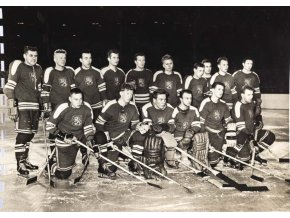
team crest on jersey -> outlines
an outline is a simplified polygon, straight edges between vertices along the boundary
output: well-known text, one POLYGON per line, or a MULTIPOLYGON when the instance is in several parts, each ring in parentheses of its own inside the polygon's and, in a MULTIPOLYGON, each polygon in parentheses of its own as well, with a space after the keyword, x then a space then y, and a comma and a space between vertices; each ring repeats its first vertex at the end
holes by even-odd
POLYGON ((82 115, 73 115, 72 118, 72 125, 75 126, 81 126, 82 124, 82 115))
POLYGON ((248 112, 250 119, 252 119, 254 115, 252 110, 249 110, 248 112))
POLYGON ((114 83, 117 87, 120 83, 119 78, 117 77, 115 77, 114 79, 114 83))
POLYGON ((62 77, 60 77, 59 80, 59 85, 62 87, 67 87, 68 85, 66 78, 62 77))
POLYGON ((30 72, 29 75, 30 79, 34 84, 36 82, 37 78, 36 77, 36 73, 34 72, 30 72))
POLYGON ((198 94, 202 94, 203 93, 202 88, 202 86, 198 85, 196 88, 198 94))
POLYGON ((173 87, 173 82, 171 81, 165 81, 165 85, 166 89, 172 89, 173 87))
POLYGON ((223 82, 225 86, 225 89, 229 90, 230 89, 231 89, 230 85, 228 81, 225 81, 223 82))
POLYGON ((185 130, 189 127, 189 123, 190 122, 186 121, 182 123, 181 126, 182 129, 185 130))
POLYGON ((216 120, 220 120, 221 118, 220 112, 216 110, 215 110, 213 114, 215 119, 216 120))
POLYGON ((125 113, 119 113, 119 122, 122 123, 126 123, 127 121, 127 114, 125 113))
POLYGON ((252 79, 251 78, 247 78, 246 80, 245 78, 245 85, 252 86, 252 79))
POLYGON ((145 87, 145 82, 144 78, 140 78, 139 77, 138 82, 139 87, 145 87))
POLYGON ((87 86, 91 86, 93 84, 93 80, 91 76, 87 76, 87 78, 86 76, 84 80, 85 82, 86 87, 87 86))
POLYGON ((158 117, 157 122, 158 123, 160 124, 165 123, 165 118, 163 117, 158 117))

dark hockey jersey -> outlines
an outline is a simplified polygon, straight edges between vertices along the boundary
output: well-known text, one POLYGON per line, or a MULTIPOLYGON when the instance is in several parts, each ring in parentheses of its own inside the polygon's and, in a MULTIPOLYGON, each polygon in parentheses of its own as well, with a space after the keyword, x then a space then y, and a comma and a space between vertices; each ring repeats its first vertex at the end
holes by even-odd
POLYGON ((252 72, 248 74, 245 73, 241 70, 237 71, 233 74, 234 81, 239 98, 240 98, 241 90, 244 85, 247 85, 253 88, 254 88, 254 96, 253 100, 260 99, 261 99, 260 84, 260 80, 258 75, 254 72, 252 72))
POLYGON ((149 69, 145 69, 142 71, 136 71, 135 69, 131 69, 131 70, 127 72, 125 80, 128 83, 132 84, 135 88, 134 96, 136 105, 141 107, 142 106, 150 101, 150 96, 149 87, 151 87, 153 82, 153 74, 149 69))
POLYGON ((172 74, 169 75, 164 72, 165 71, 159 70, 161 71, 157 71, 153 76, 153 85, 150 87, 150 91, 153 93, 154 90, 161 89, 165 89, 169 94, 168 103, 172 105, 174 107, 176 107, 178 103, 178 97, 179 93, 182 89, 182 78, 180 74, 180 73, 173 71, 172 74))
POLYGON ((223 95, 222 100, 224 100, 230 109, 233 107, 233 102, 234 104, 237 100, 237 93, 233 78, 231 74, 227 73, 224 76, 220 74, 217 71, 211 78, 210 83, 210 85, 211 87, 214 82, 220 82, 224 84, 225 86, 224 94, 223 95))
POLYGON ((188 89, 192 91, 192 105, 198 109, 202 101, 205 98, 203 94, 210 90, 207 88, 207 83, 206 79, 202 78, 198 79, 195 78, 191 75, 190 75, 185 78, 184 87, 184 89, 188 89))
POLYGON ((125 82, 125 75, 124 71, 120 68, 116 68, 118 69, 115 71, 108 67, 104 67, 101 71, 103 77, 106 84, 106 95, 108 100, 112 100, 117 99, 120 97, 119 94, 121 85, 125 82))
POLYGON ((77 87, 83 92, 84 96, 84 101, 88 102, 91 105, 92 109, 97 108, 101 108, 102 106, 102 100, 107 99, 106 94, 106 85, 101 74, 100 70, 94 67, 90 67, 89 69, 85 69, 81 67, 80 67, 75 70, 75 81, 76 87, 77 87))
POLYGON ((18 108, 21 110, 26 109, 30 110, 31 109, 39 109, 40 94, 41 88, 41 84, 43 73, 42 69, 37 63, 35 66, 31 66, 24 63, 19 60, 16 60, 10 63, 9 68, 8 81, 4 87, 3 91, 6 95, 8 99, 18 99, 18 108))
POLYGON ((74 135, 77 139, 81 140, 85 134, 87 139, 92 139, 94 134, 92 119, 93 115, 92 116, 92 111, 88 103, 84 102, 84 104, 79 108, 74 108, 67 103, 63 103, 57 106, 56 111, 55 109, 47 122, 47 126, 46 128, 50 133, 54 133, 56 129, 60 130, 62 133, 74 135))
POLYGON ((75 76, 73 68, 69 67, 66 66, 61 72, 53 67, 50 67, 45 70, 44 77, 43 90, 41 95, 44 103, 50 102, 55 105, 57 105, 68 101, 68 98, 70 94, 70 90, 74 88, 75 88, 75 84, 74 77, 75 76))
POLYGON ((242 131, 246 133, 247 134, 254 134, 254 126, 255 118, 254 111, 255 105, 252 101, 252 103, 244 104, 240 101, 237 101, 235 105, 234 106, 234 121, 236 122, 237 128, 238 131, 242 131))
POLYGON ((184 132, 188 129, 192 129, 196 132, 198 132, 200 129, 201 128, 200 123, 200 116, 197 108, 192 106, 190 106, 187 110, 183 110, 178 107, 174 108, 174 110, 172 114, 173 123, 175 127, 174 136, 177 140, 181 140, 183 138, 184 132))
POLYGON ((210 97, 208 97, 202 101, 201 105, 199 109, 200 115, 200 119, 201 123, 205 125, 205 128, 209 131, 214 133, 218 133, 224 129, 224 124, 229 124, 227 123, 232 122, 232 118, 231 118, 229 109, 225 102, 222 100, 220 100, 216 103, 213 102, 210 97))
POLYGON ((108 131, 109 135, 112 140, 115 140, 122 136, 126 130, 131 129, 135 129, 136 126, 139 121, 139 116, 138 111, 136 105, 132 102, 131 102, 125 106, 124 107, 119 104, 117 100, 113 100, 108 102, 102 110, 96 121, 96 128, 101 131, 108 131))

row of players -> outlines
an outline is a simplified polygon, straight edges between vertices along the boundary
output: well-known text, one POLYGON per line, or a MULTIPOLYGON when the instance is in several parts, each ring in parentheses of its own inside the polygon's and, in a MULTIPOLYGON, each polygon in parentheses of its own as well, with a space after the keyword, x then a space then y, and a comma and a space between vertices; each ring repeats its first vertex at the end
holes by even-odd
MULTIPOLYGON (((134 99, 139 112, 144 115, 144 121, 151 119, 153 123, 167 123, 171 114, 166 118, 157 114, 163 114, 164 109, 167 108, 167 103, 158 105, 158 102, 167 102, 176 107, 179 103, 177 97, 181 90, 186 88, 191 90, 191 104, 199 109, 201 101, 204 99, 204 93, 208 93, 213 88, 213 84, 217 82, 222 82, 223 88, 222 96, 230 109, 237 98, 238 94, 241 94, 242 88, 245 84, 254 88, 255 106, 254 117, 260 114, 260 106, 261 102, 259 86, 259 78, 251 69, 253 61, 247 58, 243 64, 244 68, 233 75, 227 74, 228 63, 226 58, 219 58, 218 63, 219 71, 207 82, 202 78, 204 70, 204 66, 210 66, 210 62, 205 60, 204 64, 197 63, 194 67, 194 74, 187 77, 182 88, 182 79, 179 73, 173 71, 173 61, 170 55, 165 55, 162 60, 164 71, 158 71, 152 77, 152 72, 144 68, 145 62, 145 58, 144 54, 138 53, 135 57, 136 69, 129 71, 126 76, 123 71, 117 67, 119 60, 119 55, 117 51, 111 49, 108 53, 109 66, 102 69, 102 72, 91 66, 92 59, 90 51, 84 51, 80 59, 82 66, 74 71, 70 68, 65 66, 66 60, 66 51, 58 49, 54 53, 55 67, 46 69, 42 80, 42 72, 41 68, 37 63, 38 50, 34 47, 25 46, 24 51, 24 55, 25 62, 17 61, 12 62, 9 67, 9 75, 8 82, 3 89, 8 98, 10 117, 14 119, 16 114, 19 115, 15 150, 18 172, 22 174, 28 174, 27 169, 33 169, 38 168, 27 161, 30 142, 34 136, 38 128, 39 106, 39 102, 42 103, 46 112, 50 113, 51 109, 55 112, 57 106, 67 101, 70 92, 76 85, 84 94, 84 100, 88 102, 94 113, 93 117, 97 124, 104 124, 105 119, 100 114, 102 107, 104 111, 115 101, 111 101, 108 105, 108 100, 118 99, 121 89, 121 84, 125 81, 134 87, 134 99), (158 94, 160 87, 165 93, 165 99, 157 99, 158 94), (149 113, 151 107, 157 111, 153 118, 149 118, 149 113), (153 99, 151 104, 144 105, 150 101, 150 92, 153 93, 153 99), (15 98, 18 102, 15 106, 15 98)), ((120 112, 120 116, 113 124, 114 128, 119 127, 115 123, 125 123, 126 117, 120 112)), ((109 131, 110 138, 114 141, 120 137, 115 131, 109 131)), ((80 122, 80 116, 71 116, 74 126, 80 122)), ((54 135, 50 134, 51 143, 54 143, 54 135)), ((214 119, 221 118, 220 114, 216 113, 214 119)), ((82 153, 85 158, 86 155, 85 148, 82 153)), ((218 132, 212 131, 219 136, 220 124, 218 132)), ((201 117, 201 121, 205 120, 207 117, 201 117)), ((63 133, 70 134, 67 129, 63 133)), ((181 124, 185 130, 185 124, 181 124)), ((118 113, 113 111, 112 114, 118 113)), ((210 124, 207 128, 211 128, 210 124)), ((213 163, 217 161, 209 161, 213 163)))

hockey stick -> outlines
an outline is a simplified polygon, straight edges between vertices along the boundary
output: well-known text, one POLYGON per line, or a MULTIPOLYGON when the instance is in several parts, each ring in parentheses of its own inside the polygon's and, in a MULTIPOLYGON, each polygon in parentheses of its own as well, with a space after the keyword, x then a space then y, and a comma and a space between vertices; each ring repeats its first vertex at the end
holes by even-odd
POLYGON ((74 179, 73 184, 75 184, 79 182, 82 178, 85 172, 86 171, 89 164, 89 161, 90 153, 84 165, 84 167, 80 176, 79 176, 74 179))
POLYGON ((202 166, 208 170, 215 176, 221 179, 238 190, 242 192, 243 191, 266 191, 270 190, 265 186, 257 187, 249 187, 245 184, 240 184, 235 181, 222 173, 222 172, 215 170, 208 166, 203 163, 194 157, 188 154, 181 149, 177 147, 174 148, 179 151, 194 161, 202 166))
POLYGON ((135 158, 131 155, 129 155, 125 153, 112 144, 111 143, 111 147, 115 150, 125 155, 131 159, 145 167, 150 170, 154 172, 160 176, 161 176, 166 179, 182 187, 188 191, 186 192, 193 193, 192 190, 191 190, 187 187, 166 176, 154 169, 143 163, 135 158))
POLYGON ((258 171, 262 172, 266 174, 274 177, 287 182, 288 183, 290 183, 290 179, 286 179, 271 173, 260 169, 247 163, 240 160, 229 155, 227 155, 227 154, 217 150, 211 146, 209 148, 213 151, 218 153, 222 155, 232 159, 236 161, 252 168, 258 171))
POLYGON ((209 175, 208 175, 202 171, 196 169, 184 163, 180 160, 177 160, 179 163, 186 167, 190 169, 194 172, 194 174, 198 175, 200 177, 204 178, 205 177, 209 177, 209 175))
MULTIPOLYGON (((140 181, 147 184, 148 185, 161 189, 163 188, 159 185, 145 181, 145 180, 138 177, 121 166, 112 161, 101 154, 99 154, 99 158, 100 157, 113 165, 122 170, 130 175, 134 177, 140 181)), ((74 140, 75 142, 91 151, 97 159, 98 159, 97 155, 94 152, 94 150, 81 142, 77 140, 74 140)))

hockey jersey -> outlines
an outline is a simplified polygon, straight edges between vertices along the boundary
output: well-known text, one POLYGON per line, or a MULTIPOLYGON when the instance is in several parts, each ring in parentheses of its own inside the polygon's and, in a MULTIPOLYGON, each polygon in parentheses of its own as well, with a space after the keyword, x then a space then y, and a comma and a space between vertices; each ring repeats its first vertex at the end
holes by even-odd
POLYGON ((49 118, 47 122, 47 126, 46 128, 52 135, 55 131, 57 129, 66 134, 71 134, 80 140, 85 136, 89 140, 93 138, 94 133, 92 120, 93 114, 92 116, 92 111, 88 103, 84 102, 84 104, 79 108, 74 108, 68 103, 63 103, 59 105, 49 118))
POLYGON ((216 133, 218 133, 224 129, 224 124, 229 124, 227 123, 232 122, 232 118, 231 118, 229 109, 226 103, 222 100, 220 100, 216 103, 213 102, 210 97, 208 97, 202 101, 201 105, 199 109, 200 114, 200 118, 201 124, 204 124, 206 129, 211 132, 216 133))
POLYGON ((254 134, 254 129, 255 117, 254 112, 255 104, 252 102, 247 104, 243 104, 241 101, 237 101, 234 107, 234 119, 236 123, 238 132, 239 131, 242 131, 246 133, 247 134, 254 134))
POLYGON ((131 69, 131 70, 127 72, 125 79, 126 82, 132 84, 135 88, 134 96, 136 105, 139 107, 143 107, 142 106, 150 101, 150 96, 149 87, 151 87, 153 82, 153 74, 149 69, 145 69, 142 71, 136 71, 135 69, 131 69))
POLYGON ((198 109, 202 101, 205 98, 203 94, 210 90, 207 88, 207 83, 206 79, 202 78, 198 79, 195 78, 191 75, 190 75, 185 78, 184 87, 184 89, 188 89, 192 91, 192 105, 198 109))
POLYGON ((103 77, 106 84, 106 95, 108 100, 112 100, 117 99, 120 97, 119 94, 121 85, 124 83, 125 79, 125 75, 124 71, 120 68, 117 68, 116 72, 109 67, 104 67, 101 71, 103 77))
POLYGON ((254 88, 254 96, 253 100, 260 99, 261 99, 260 84, 260 80, 258 75, 254 72, 252 72, 248 74, 244 73, 242 70, 238 70, 240 71, 236 71, 233 75, 234 81, 236 87, 237 93, 240 99, 241 90, 244 85, 247 85, 253 88, 254 88))
POLYGON ((152 92, 158 89, 162 89, 166 90, 169 94, 168 103, 175 107, 177 106, 179 100, 178 97, 179 93, 182 89, 182 78, 180 74, 180 73, 173 71, 170 75, 165 73, 164 71, 160 70, 161 71, 157 71, 153 76, 153 84, 150 88, 151 94, 152 92))
POLYGON ((178 140, 182 139, 185 131, 188 129, 193 129, 195 133, 196 132, 200 131, 201 126, 200 125, 200 116, 197 108, 192 106, 190 106, 187 110, 183 110, 178 107, 174 108, 174 110, 172 114, 173 124, 175 126, 174 137, 178 140))
POLYGON ((139 116, 138 111, 136 105, 132 102, 131 102, 123 107, 119 104, 117 100, 113 100, 108 102, 102 110, 96 121, 96 128, 101 131, 108 131, 109 135, 112 140, 115 140, 119 138, 123 135, 126 130, 131 129, 135 129, 136 126, 139 121, 139 116))
POLYGON ((18 106, 19 110, 28 109, 28 110, 33 109, 37 110, 39 107, 41 87, 41 83, 43 75, 42 68, 37 63, 35 66, 31 66, 24 63, 19 60, 14 60, 16 61, 11 62, 9 66, 8 82, 5 85, 3 91, 6 95, 8 99, 18 99, 18 106))
POLYGON ((77 87, 83 92, 84 96, 84 101, 88 102, 91 105, 92 109, 97 108, 101 108, 102 106, 102 100, 103 100, 107 99, 106 94, 106 85, 101 74, 100 70, 94 67, 90 67, 89 69, 85 69, 81 67, 80 67, 75 70, 75 81, 76 87, 77 87))
POLYGON ((225 86, 224 93, 222 99, 223 100, 224 100, 230 109, 233 107, 233 102, 234 104, 237 100, 237 93, 233 78, 231 74, 227 73, 224 76, 220 74, 217 71, 211 78, 210 83, 210 85, 211 87, 214 82, 220 82, 224 84, 225 86))
POLYGON ((46 69, 44 75, 43 90, 41 94, 44 103, 50 102, 55 105, 57 105, 68 101, 68 98, 70 94, 70 90, 74 88, 75 88, 75 83, 74 78, 75 74, 73 68, 69 67, 66 66, 61 72, 53 67, 50 67, 46 69))

